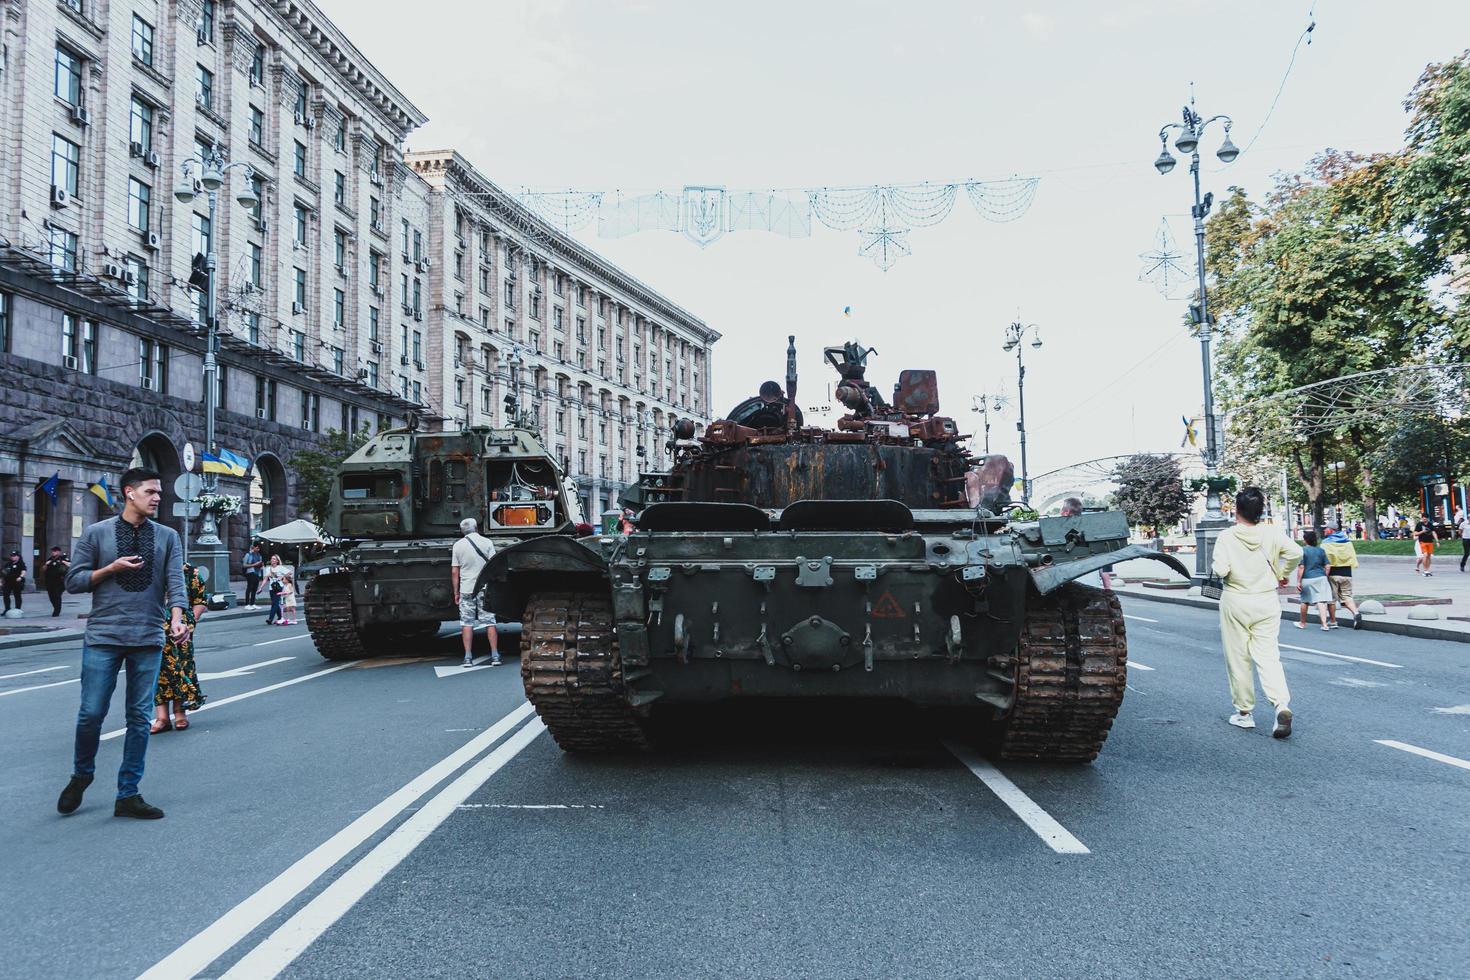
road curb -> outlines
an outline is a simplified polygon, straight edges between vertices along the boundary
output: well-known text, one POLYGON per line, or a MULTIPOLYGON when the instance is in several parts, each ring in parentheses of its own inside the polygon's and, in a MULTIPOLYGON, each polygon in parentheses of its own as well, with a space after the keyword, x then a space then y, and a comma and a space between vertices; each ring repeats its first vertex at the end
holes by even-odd
MULTIPOLYGON (((1435 639, 1470 644, 1470 631, 1461 631, 1391 620, 1376 620, 1365 617, 1360 631, 1387 633, 1415 638, 1435 639)), ((1187 596, 1115 590, 1117 595, 1124 597, 1135 597, 1148 601, 1187 606, 1204 609, 1218 609, 1218 603, 1210 600, 1187 596)), ((1283 622, 1297 619, 1298 612, 1284 609, 1282 613, 1283 622)))
MULTIPOLYGON (((10 637, 0 637, 0 651, 68 640, 81 640, 84 636, 84 629, 66 629, 48 632, 10 637)), ((264 616, 264 610, 235 607, 227 610, 212 611, 206 614, 210 621, 243 618, 256 615, 264 616)))

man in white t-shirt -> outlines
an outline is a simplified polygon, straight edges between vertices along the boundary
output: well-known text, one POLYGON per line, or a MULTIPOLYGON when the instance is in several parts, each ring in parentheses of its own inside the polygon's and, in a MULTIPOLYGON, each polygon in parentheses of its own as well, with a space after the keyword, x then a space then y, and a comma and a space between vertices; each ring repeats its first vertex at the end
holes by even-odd
POLYGON ((464 651, 463 667, 473 666, 472 646, 475 627, 485 625, 491 651, 491 666, 501 665, 501 659, 498 651, 494 612, 484 608, 484 596, 477 588, 481 573, 495 552, 493 542, 477 532, 477 522, 469 517, 460 522, 460 530, 463 536, 452 548, 451 568, 452 586, 457 597, 464 651))
POLYGON ((1464 573, 1466 566, 1466 560, 1470 558, 1470 516, 1463 511, 1458 511, 1456 525, 1459 532, 1462 544, 1462 557, 1460 563, 1460 571, 1464 573))

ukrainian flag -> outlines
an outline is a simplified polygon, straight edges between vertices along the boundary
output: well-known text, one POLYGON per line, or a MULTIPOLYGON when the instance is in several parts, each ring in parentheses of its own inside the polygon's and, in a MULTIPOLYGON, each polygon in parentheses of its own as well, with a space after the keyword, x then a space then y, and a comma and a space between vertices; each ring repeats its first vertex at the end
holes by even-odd
POLYGON ((212 473, 238 477, 243 477, 248 473, 250 466, 250 460, 226 449, 221 449, 216 455, 206 452, 201 454, 202 471, 206 473, 212 473))
POLYGON ((115 503, 110 489, 107 484, 104 478, 95 483, 89 484, 87 489, 96 496, 110 509, 115 509, 115 503))

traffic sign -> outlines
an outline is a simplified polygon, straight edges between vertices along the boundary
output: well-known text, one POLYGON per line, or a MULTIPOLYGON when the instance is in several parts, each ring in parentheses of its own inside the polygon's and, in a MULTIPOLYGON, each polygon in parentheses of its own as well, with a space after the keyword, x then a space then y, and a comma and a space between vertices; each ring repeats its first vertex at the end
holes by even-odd
POLYGON ((179 501, 186 502, 196 500, 203 488, 203 480, 200 475, 189 472, 184 472, 178 477, 173 486, 175 494, 179 501))
POLYGON ((200 504, 188 501, 176 501, 173 505, 173 516, 192 519, 200 517, 202 513, 202 508, 200 504))
POLYGON ((191 473, 194 469, 196 461, 196 455, 195 450, 191 442, 186 441, 183 446, 182 451, 182 460, 184 472, 191 473))

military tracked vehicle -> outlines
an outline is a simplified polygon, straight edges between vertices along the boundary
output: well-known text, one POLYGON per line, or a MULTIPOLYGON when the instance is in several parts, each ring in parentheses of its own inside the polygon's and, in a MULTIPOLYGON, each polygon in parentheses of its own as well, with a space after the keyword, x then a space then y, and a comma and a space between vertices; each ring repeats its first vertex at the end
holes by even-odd
MULTIPOLYGON (((457 598, 451 592, 450 552, 464 518, 475 518, 481 531, 499 548, 538 538, 571 534, 581 517, 559 466, 528 428, 472 428, 457 432, 421 432, 412 427, 382 431, 343 462, 336 476, 324 530, 339 541, 316 566, 305 595, 308 628, 319 654, 333 661, 403 651, 405 641, 433 637, 443 621, 457 618, 457 598)), ((489 606, 502 623, 516 619, 520 611, 498 593, 488 593, 489 606)))
POLYGON ((563 750, 626 750, 647 744, 647 718, 662 705, 739 698, 885 697, 952 709, 977 732, 989 726, 1006 758, 1089 761, 1097 755, 1124 696, 1127 664, 1124 622, 1116 596, 1073 580, 1135 556, 1160 559, 1188 573, 1175 559, 1127 542, 1127 522, 1120 512, 1012 520, 1013 467, 1002 457, 972 457, 953 419, 939 414, 935 371, 902 371, 890 404, 864 376, 872 349, 853 343, 824 350, 840 378, 834 395, 848 411, 833 430, 805 425, 796 406, 795 338, 788 344, 786 390, 772 382, 698 437, 687 419, 674 423, 672 469, 641 478, 636 532, 590 539, 548 538, 522 542, 497 554, 485 574, 525 612, 520 664, 526 693, 563 750))

